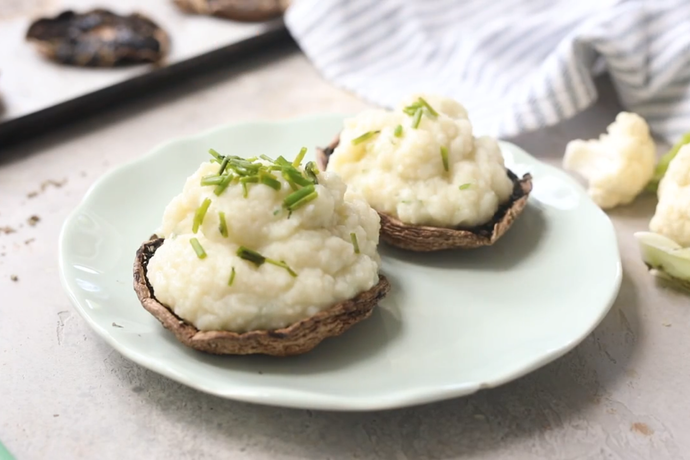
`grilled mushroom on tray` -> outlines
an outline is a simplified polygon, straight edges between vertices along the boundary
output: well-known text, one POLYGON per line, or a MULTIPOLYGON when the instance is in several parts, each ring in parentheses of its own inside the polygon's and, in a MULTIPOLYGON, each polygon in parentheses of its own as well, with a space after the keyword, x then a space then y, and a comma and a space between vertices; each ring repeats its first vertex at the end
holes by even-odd
POLYGON ((289 0, 173 0, 177 5, 186 12, 197 14, 218 16, 237 21, 254 22, 264 21, 280 17, 284 12, 289 4, 289 0))
POLYGON ((53 18, 43 18, 31 23, 25 38, 36 46, 40 53, 48 58, 60 63, 69 65, 95 67, 112 67, 118 65, 156 62, 161 60, 168 52, 170 40, 167 33, 153 21, 143 15, 135 13, 128 16, 121 16, 104 9, 97 9, 84 13, 76 13, 72 11, 66 11, 53 18))

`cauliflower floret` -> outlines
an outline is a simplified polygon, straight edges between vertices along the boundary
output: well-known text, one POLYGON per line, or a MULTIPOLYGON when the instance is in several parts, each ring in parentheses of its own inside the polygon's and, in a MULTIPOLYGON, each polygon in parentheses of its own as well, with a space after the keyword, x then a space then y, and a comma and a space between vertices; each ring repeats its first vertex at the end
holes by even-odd
POLYGON ((690 145, 684 145, 671 162, 667 171, 660 183, 658 193, 659 200, 655 214, 650 223, 650 230, 669 238, 684 248, 690 247, 690 145))
POLYGON ((655 167, 655 144, 650 135, 649 128, 644 119, 635 113, 621 112, 607 129, 608 133, 590 141, 574 140, 568 144, 563 162, 564 169, 577 172, 584 176, 589 182, 588 194, 601 208, 605 209, 629 203, 640 193, 653 176, 655 167))

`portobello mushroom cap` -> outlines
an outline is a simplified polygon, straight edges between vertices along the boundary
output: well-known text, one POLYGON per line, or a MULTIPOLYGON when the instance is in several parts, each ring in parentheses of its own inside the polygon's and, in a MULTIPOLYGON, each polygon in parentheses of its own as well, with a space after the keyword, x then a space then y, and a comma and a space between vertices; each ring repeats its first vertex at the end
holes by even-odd
POLYGON ((258 330, 241 333, 226 331, 201 331, 175 314, 172 310, 157 300, 153 288, 147 278, 147 265, 157 249, 163 244, 164 239, 154 235, 149 240, 141 245, 136 254, 133 273, 134 289, 143 307, 159 320, 164 327, 172 332, 179 341, 188 346, 199 351, 214 354, 238 355, 259 354, 278 356, 288 356, 301 354, 309 351, 326 338, 340 335, 355 324, 369 317, 380 300, 384 298, 390 289, 390 285, 385 276, 379 274, 379 281, 376 285, 352 298, 336 304, 329 308, 281 329, 269 330, 258 330))
POLYGON ((37 47, 38 51, 46 57, 62 64, 89 67, 112 67, 118 65, 153 62, 161 60, 168 52, 170 40, 167 33, 153 21, 143 15, 135 13, 128 16, 121 16, 105 9, 95 9, 82 14, 69 10, 64 12, 53 18, 41 18, 31 23, 25 38, 37 47))
POLYGON ((211 15, 225 18, 237 21, 250 22, 259 22, 268 20, 282 16, 289 4, 289 0, 174 0, 175 4, 181 9, 189 13, 205 15, 211 15))
MULTIPOLYGON (((532 189, 532 178, 530 174, 526 174, 520 179, 510 170, 506 169, 508 176, 513 183, 513 191, 508 201, 500 206, 489 222, 473 228, 450 228, 405 224, 397 218, 377 211, 381 220, 381 239, 391 245, 399 248, 417 252, 428 252, 451 249, 469 249, 493 245, 500 237, 504 235, 526 206, 529 195, 532 189)), ((339 135, 337 135, 326 148, 316 147, 317 163, 320 169, 325 171, 330 157, 339 143, 339 135)))

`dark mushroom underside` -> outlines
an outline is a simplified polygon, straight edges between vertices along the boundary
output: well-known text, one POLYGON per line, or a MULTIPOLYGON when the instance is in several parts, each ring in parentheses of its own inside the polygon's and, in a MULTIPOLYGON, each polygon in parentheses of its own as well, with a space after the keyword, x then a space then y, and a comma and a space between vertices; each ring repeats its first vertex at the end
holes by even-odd
POLYGON ((169 38, 166 32, 155 23, 143 15, 137 14, 121 16, 101 8, 80 14, 67 10, 56 17, 40 19, 32 23, 27 32, 26 39, 36 45, 39 51, 48 58, 64 64, 91 67, 102 67, 160 61, 165 55, 169 47, 169 38))
POLYGON ((325 338, 340 335, 358 322, 368 318, 379 301, 384 298, 390 289, 390 285, 384 276, 380 274, 378 284, 353 298, 337 304, 330 308, 282 329, 272 330, 262 330, 239 333, 224 331, 199 331, 196 327, 180 318, 155 298, 154 291, 147 278, 147 265, 157 249, 162 245, 164 240, 153 235, 150 240, 144 243, 137 252, 134 267, 134 288, 143 307, 159 320, 164 327, 172 332, 180 342, 196 350, 213 354, 264 354, 276 356, 287 356, 300 354, 310 351, 325 338))
MULTIPOLYGON (((528 197, 532 189, 532 179, 530 174, 525 174, 521 180, 511 171, 507 169, 507 174, 513 183, 513 191, 508 201, 502 204, 488 223, 472 228, 447 228, 405 224, 395 217, 379 212, 381 220, 381 239, 387 243, 400 248, 420 252, 427 252, 451 249, 470 249, 494 244, 508 230, 527 204, 528 197)), ((329 158, 339 143, 339 134, 326 148, 317 148, 317 163, 322 170, 326 170, 329 158)))
POLYGON ((183 10, 189 13, 216 16, 238 21, 251 22, 260 22, 280 17, 284 12, 289 2, 286 0, 174 0, 177 5, 183 10))

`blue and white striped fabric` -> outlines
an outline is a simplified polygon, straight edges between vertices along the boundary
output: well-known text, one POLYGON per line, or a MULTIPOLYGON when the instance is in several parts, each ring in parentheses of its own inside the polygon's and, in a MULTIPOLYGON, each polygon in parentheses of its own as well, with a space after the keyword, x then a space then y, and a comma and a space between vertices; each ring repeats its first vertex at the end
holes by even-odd
POLYGON ((296 0, 286 14, 288 28, 306 54, 327 79, 378 105, 393 108, 403 96, 420 91, 443 94, 457 99, 467 107, 477 133, 507 136, 555 124, 580 112, 597 99, 593 76, 608 70, 624 107, 643 116, 657 135, 673 141, 682 133, 690 131, 690 0, 335 0, 296 0))

